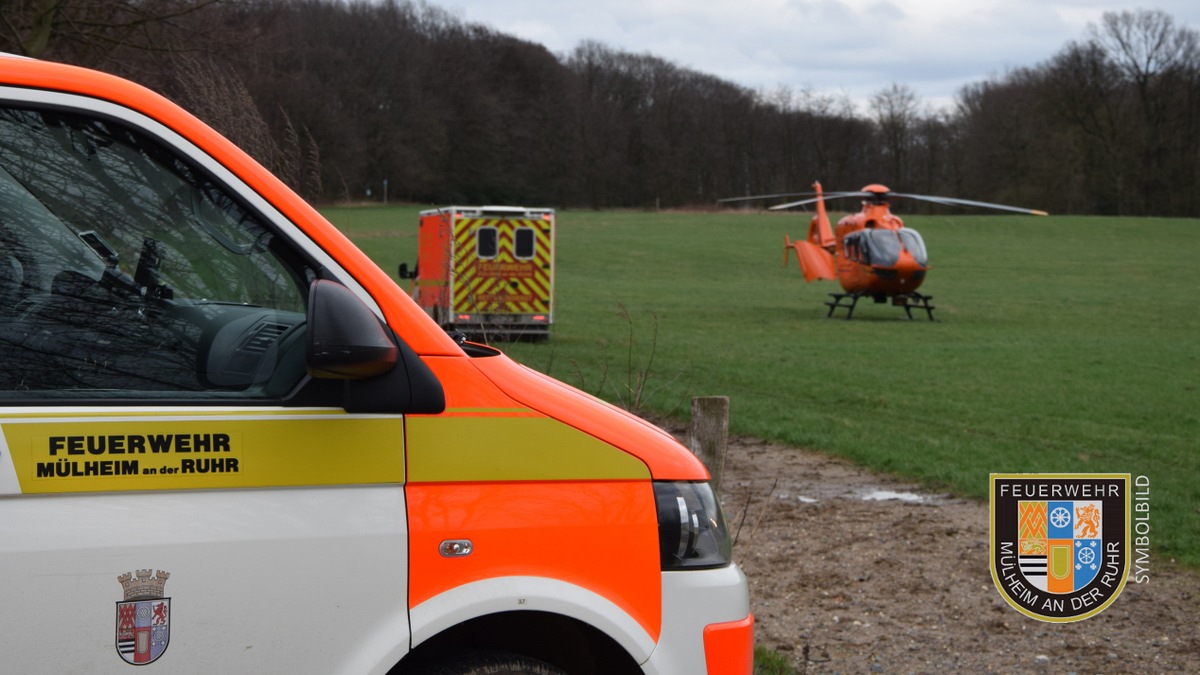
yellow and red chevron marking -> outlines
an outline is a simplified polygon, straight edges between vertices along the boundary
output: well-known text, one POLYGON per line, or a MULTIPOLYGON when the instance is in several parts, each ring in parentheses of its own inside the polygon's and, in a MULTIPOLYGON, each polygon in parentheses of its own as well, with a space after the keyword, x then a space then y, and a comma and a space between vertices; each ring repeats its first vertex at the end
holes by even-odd
POLYGON ((543 221, 532 219, 477 218, 457 220, 454 233, 455 247, 453 294, 453 313, 522 314, 549 313, 551 309, 551 289, 550 268, 552 255, 550 230, 543 221), (477 233, 481 227, 494 227, 497 231, 497 253, 494 258, 482 259, 478 256, 477 233), (526 228, 534 233, 534 254, 532 258, 520 259, 516 257, 516 232, 526 228))
POLYGON ((1047 519, 1047 502, 1021 501, 1018 505, 1018 527, 1020 546, 1019 554, 1028 555, 1046 555, 1046 540, 1048 528, 1047 519))

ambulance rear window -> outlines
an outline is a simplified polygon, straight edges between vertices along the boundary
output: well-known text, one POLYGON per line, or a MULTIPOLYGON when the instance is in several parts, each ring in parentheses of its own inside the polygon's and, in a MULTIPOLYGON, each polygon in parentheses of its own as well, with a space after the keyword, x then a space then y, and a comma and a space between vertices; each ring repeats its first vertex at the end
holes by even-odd
POLYGON ((527 260, 533 258, 535 254, 535 247, 536 243, 535 230, 529 227, 522 227, 515 230, 515 245, 514 254, 517 259, 522 260, 527 260))
POLYGON ((497 257, 498 253, 498 232, 497 228, 490 226, 484 226, 477 229, 477 257, 481 259, 491 259, 497 257))

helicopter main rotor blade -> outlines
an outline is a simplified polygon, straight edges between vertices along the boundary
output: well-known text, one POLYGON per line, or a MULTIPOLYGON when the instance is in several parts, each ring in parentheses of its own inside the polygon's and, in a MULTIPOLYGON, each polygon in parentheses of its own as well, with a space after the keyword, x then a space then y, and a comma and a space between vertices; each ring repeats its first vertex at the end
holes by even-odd
POLYGON ((751 196, 717 199, 717 203, 725 203, 743 201, 762 200, 773 199, 816 194, 810 191, 808 192, 799 192, 785 193, 751 196))
POLYGON ((889 196, 921 200, 944 205, 951 205, 970 206, 995 209, 1025 214, 1046 216, 1050 215, 1045 211, 977 201, 954 198, 900 193, 889 193, 889 196))
POLYGON ((834 193, 826 193, 819 197, 814 197, 807 199, 771 206, 767 210, 783 210, 817 202, 822 199, 829 200, 850 197, 869 197, 876 196, 872 193, 862 192, 838 192, 834 193))
POLYGON ((879 200, 886 200, 893 197, 919 200, 949 206, 964 206, 986 208, 1032 215, 1049 215, 1045 211, 985 202, 947 197, 891 192, 846 191, 842 192, 827 192, 818 197, 816 192, 797 192, 719 199, 717 203, 727 203, 745 201, 774 199, 798 196, 803 196, 807 198, 768 207, 768 210, 784 210, 815 203, 821 199, 830 200, 845 198, 861 198, 879 200))

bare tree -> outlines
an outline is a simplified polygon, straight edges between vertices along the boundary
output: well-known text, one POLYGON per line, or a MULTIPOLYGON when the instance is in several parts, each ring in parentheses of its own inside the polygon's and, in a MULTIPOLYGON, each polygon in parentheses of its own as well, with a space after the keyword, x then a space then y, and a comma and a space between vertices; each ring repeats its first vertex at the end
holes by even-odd
POLYGON ((815 178, 840 189, 879 180, 905 190, 953 194, 1081 212, 1195 215, 1200 209, 1200 97, 1200 37, 1158 11, 1112 13, 1049 61, 965 88, 954 114, 932 114, 909 85, 893 84, 873 95, 866 115, 856 111, 847 99, 781 87, 760 93, 648 54, 632 54, 587 41, 564 56, 481 25, 467 24, 422 0, 4 0, 0 5, 0 50, 89 66, 134 78, 187 105, 313 199, 380 198, 386 183, 392 198, 419 201, 540 202, 598 207, 703 205, 724 196, 804 190, 815 178))
POLYGON ((1158 9, 1104 13, 1099 26, 1090 26, 1090 43, 1102 52, 1120 76, 1120 82, 1126 93, 1124 100, 1126 118, 1136 131, 1128 141, 1131 145, 1128 151, 1135 164, 1136 188, 1131 198, 1138 201, 1133 206, 1137 212, 1144 212, 1156 202, 1170 202, 1181 168, 1184 176, 1195 177, 1195 152, 1190 150, 1180 155, 1181 141, 1196 140, 1198 130, 1194 106, 1180 106, 1200 71, 1200 35, 1195 30, 1176 26, 1172 17, 1158 9), (1190 167, 1181 167, 1182 162, 1190 163, 1190 167))
POLYGON ((100 68, 130 51, 156 52, 175 51, 196 43, 195 35, 191 35, 184 19, 201 10, 219 4, 222 0, 6 0, 0 7, 0 43, 4 50, 32 57, 66 61, 100 68))
POLYGON ((895 83, 871 96, 871 108, 882 139, 882 150, 886 153, 888 168, 886 180, 902 185, 909 181, 909 162, 919 120, 919 104, 917 95, 910 86, 895 83))

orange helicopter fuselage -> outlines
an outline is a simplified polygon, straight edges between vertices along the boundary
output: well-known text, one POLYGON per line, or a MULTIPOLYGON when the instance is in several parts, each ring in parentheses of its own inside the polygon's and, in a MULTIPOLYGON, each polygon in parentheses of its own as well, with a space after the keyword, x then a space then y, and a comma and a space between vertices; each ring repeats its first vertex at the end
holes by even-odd
POLYGON ((817 192, 816 213, 812 219, 806 240, 793 242, 785 236, 785 265, 787 261, 787 252, 794 251, 807 281, 836 278, 847 293, 873 295, 878 301, 885 297, 912 294, 923 283, 928 266, 928 258, 923 240, 916 231, 905 227, 903 221, 891 213, 885 196, 890 191, 883 185, 869 185, 861 191, 873 196, 863 201, 862 211, 841 218, 834 231, 830 226, 820 184, 814 183, 817 192))
POLYGON ((841 218, 835 229, 835 261, 838 281, 846 292, 888 296, 903 295, 916 291, 924 280, 928 265, 923 243, 915 231, 905 227, 902 220, 891 213, 887 203, 864 202, 863 211, 841 218))
MULTIPOLYGON (((948 197, 895 193, 885 186, 876 184, 869 185, 856 192, 833 192, 828 198, 862 197, 862 211, 842 217, 835 228, 831 227, 825 203, 826 198, 820 182, 814 182, 815 197, 773 206, 770 210, 780 210, 815 203, 816 213, 811 220, 807 238, 794 241, 784 234, 784 266, 794 252, 805 282, 837 279, 846 293, 831 293, 830 316, 837 308, 845 308, 849 319, 859 298, 869 295, 878 303, 891 297, 893 304, 904 306, 907 313, 912 304, 927 311, 931 321, 933 306, 929 304, 930 296, 918 292, 929 268, 927 250, 921 235, 915 230, 905 227, 903 221, 890 212, 888 195, 948 205, 996 209, 1033 215, 1048 215, 1045 211, 948 197)), ((791 196, 804 193, 775 194, 763 198, 791 196)))

